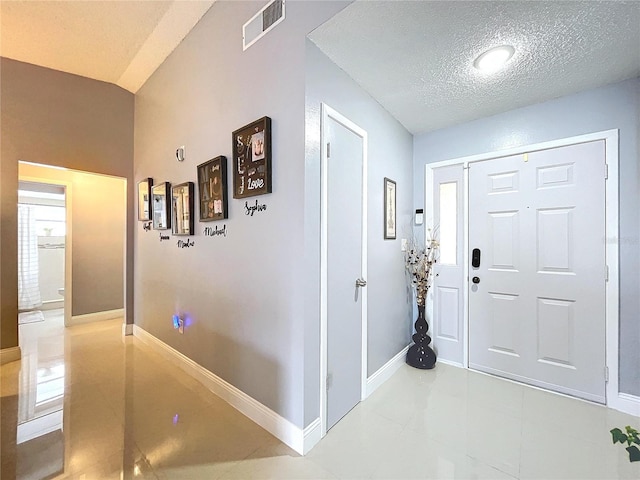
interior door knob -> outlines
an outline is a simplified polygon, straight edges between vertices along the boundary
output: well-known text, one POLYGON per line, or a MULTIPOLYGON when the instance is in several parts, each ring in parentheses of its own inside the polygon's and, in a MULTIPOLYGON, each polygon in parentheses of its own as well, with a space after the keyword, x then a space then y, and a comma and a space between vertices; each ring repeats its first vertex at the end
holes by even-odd
POLYGON ((475 285, 476 284, 480 283, 480 278, 476 276, 475 275, 472 279, 472 281, 475 285))

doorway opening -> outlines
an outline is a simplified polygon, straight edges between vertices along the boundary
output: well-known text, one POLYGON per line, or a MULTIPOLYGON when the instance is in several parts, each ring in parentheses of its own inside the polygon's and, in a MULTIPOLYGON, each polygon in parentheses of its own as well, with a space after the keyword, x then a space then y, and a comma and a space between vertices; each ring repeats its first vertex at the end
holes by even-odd
POLYGON ((46 319, 50 322, 65 324, 67 318, 71 316, 70 287, 72 250, 71 229, 72 211, 67 207, 71 194, 69 182, 32 177, 21 176, 19 182, 18 203, 18 324, 22 334, 22 325, 34 324, 31 330, 46 319))
POLYGON ((35 323, 44 320, 43 312, 57 311, 62 313, 64 308, 66 231, 66 187, 62 185, 20 181, 18 193, 18 294, 19 324, 35 323))
POLYGON ((21 243, 19 265, 19 288, 21 323, 28 322, 36 323, 55 312, 62 317, 64 326, 101 320, 124 317, 126 242, 126 179, 122 178, 77 171, 19 161, 19 223, 21 243))

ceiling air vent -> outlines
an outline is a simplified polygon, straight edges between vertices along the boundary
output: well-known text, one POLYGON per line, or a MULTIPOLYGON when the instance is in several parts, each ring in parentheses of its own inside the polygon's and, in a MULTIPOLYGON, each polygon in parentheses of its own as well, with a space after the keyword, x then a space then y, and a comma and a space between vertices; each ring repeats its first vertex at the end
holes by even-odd
POLYGON ((247 49, 273 28, 285 19, 285 0, 273 0, 266 5, 243 26, 243 50, 247 49))

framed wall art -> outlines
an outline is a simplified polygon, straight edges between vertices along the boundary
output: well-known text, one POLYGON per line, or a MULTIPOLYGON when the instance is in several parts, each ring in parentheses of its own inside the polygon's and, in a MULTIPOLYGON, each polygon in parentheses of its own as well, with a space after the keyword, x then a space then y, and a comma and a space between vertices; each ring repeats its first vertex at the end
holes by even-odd
POLYGON ((233 146, 233 198, 242 198, 265 194, 272 192, 271 164, 271 118, 264 117, 233 132, 232 136, 233 146))
POLYGON ((137 183, 138 189, 138 221, 150 221, 151 219, 150 205, 151 193, 151 188, 153 184, 152 178, 147 178, 137 183))
POLYGON ((194 204, 194 182, 187 182, 173 186, 171 190, 172 235, 193 235, 194 229, 194 220, 193 216, 194 204))
POLYGON ((197 173, 199 192, 199 220, 203 222, 224 219, 228 219, 227 183, 226 156, 219 156, 197 166, 197 173))
POLYGON ((396 239, 396 182, 385 177, 384 180, 384 239, 396 239))
POLYGON ((152 215, 153 229, 160 230, 165 230, 171 228, 171 217, 170 213, 171 203, 170 197, 171 191, 171 186, 169 182, 163 182, 152 187, 152 196, 151 194, 153 208, 152 209, 153 214, 152 215))

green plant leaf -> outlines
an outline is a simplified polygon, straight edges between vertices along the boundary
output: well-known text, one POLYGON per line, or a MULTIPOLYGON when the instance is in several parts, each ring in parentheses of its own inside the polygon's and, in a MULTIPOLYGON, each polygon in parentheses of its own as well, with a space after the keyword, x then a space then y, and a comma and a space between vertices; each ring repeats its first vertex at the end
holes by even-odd
POLYGON ((640 449, 637 449, 639 448, 635 446, 631 446, 626 448, 626 449, 629 454, 629 458, 630 462, 633 462, 640 461, 640 449))
POLYGON ((612 440, 614 444, 619 442, 620 443, 624 443, 627 441, 627 437, 619 428, 615 428, 609 431, 612 435, 612 440))

